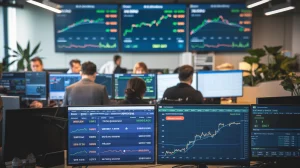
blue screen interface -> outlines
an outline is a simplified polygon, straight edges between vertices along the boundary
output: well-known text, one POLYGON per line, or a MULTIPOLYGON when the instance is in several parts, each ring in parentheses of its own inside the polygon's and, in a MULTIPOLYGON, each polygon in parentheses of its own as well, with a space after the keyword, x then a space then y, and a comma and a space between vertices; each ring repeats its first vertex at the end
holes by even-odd
POLYGON ((128 81, 132 78, 136 77, 140 78, 144 80, 146 84, 146 92, 143 98, 144 99, 152 99, 152 100, 156 99, 157 91, 157 79, 156 74, 116 74, 114 75, 115 77, 115 99, 125 99, 126 95, 125 94, 125 89, 126 91, 128 81))
POLYGON ((252 11, 249 9, 247 9, 245 4, 190 4, 189 21, 189 50, 192 51, 245 51, 252 47, 252 11))
POLYGON ((279 106, 258 105, 252 105, 251 126, 251 145, 252 157, 257 159, 262 158, 299 158, 300 156, 300 106, 289 106, 283 105, 279 106))
POLYGON ((18 96, 22 97, 25 96, 26 90, 25 73, 15 73, 7 72, 2 74, 2 79, 0 79, 0 83, 6 90, 8 96, 18 96))
POLYGON ((185 163, 234 162, 245 162, 249 161, 249 152, 250 148, 249 139, 249 106, 192 106, 158 106, 158 163, 185 163))
POLYGON ((47 73, 45 72, 27 72, 25 73, 26 83, 26 93, 24 99, 33 100, 46 100, 47 98, 47 73))
POLYGON ((152 4, 146 4, 142 5, 122 5, 121 8, 122 15, 121 17, 122 31, 121 35, 122 39, 122 51, 127 52, 153 52, 182 51, 186 51, 186 5, 179 5, 162 4, 158 5, 152 4))
POLYGON ((68 136, 68 163, 71 165, 81 164, 85 165, 94 164, 111 164, 150 163, 154 163, 155 159, 155 106, 113 106, 109 107, 68 107, 68 123, 69 127, 68 136))
POLYGON ((118 41, 118 27, 119 23, 118 18, 118 5, 108 5, 86 4, 62 4, 61 7, 62 13, 55 15, 55 37, 56 35, 55 44, 56 52, 111 52, 119 50, 118 41))

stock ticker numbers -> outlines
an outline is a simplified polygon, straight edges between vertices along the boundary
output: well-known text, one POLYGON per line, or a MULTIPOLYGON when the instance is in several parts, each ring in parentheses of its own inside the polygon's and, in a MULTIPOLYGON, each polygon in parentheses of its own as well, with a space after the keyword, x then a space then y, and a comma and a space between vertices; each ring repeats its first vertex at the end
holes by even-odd
POLYGON ((154 160, 154 134, 155 136, 154 127, 155 118, 154 115, 154 106, 147 106, 146 108, 142 107, 104 107, 100 109, 95 108, 91 109, 87 108, 84 110, 69 109, 69 164, 99 164, 122 163, 152 163, 154 160))
POLYGON ((56 40, 55 38, 56 50, 58 52, 90 52, 92 51, 97 52, 114 51, 118 51, 118 5, 92 5, 76 4, 74 5, 62 5, 62 14, 55 14, 55 30, 56 40))
POLYGON ((140 52, 163 51, 186 51, 186 5, 164 5, 122 5, 122 18, 121 16, 122 24, 122 51, 129 52, 136 51, 140 52))
POLYGON ((252 11, 246 8, 245 4, 193 4, 190 5, 189 22, 189 50, 192 51, 244 51, 251 48, 252 40, 252 11))
POLYGON ((225 107, 201 107, 191 106, 187 107, 181 106, 160 106, 158 109, 158 162, 171 162, 177 161, 188 162, 197 161, 208 162, 212 161, 219 162, 230 160, 240 161, 249 159, 248 149, 249 141, 249 133, 248 118, 249 108, 245 107, 241 107, 232 109, 225 107), (182 129, 177 129, 179 124, 182 129))

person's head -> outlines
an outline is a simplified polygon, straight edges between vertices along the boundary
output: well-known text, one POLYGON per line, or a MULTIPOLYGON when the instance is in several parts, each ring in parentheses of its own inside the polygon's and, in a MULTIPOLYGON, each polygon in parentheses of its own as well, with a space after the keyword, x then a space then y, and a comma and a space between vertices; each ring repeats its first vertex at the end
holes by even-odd
POLYGON ((31 68, 33 72, 42 72, 43 70, 43 63, 41 59, 42 58, 37 57, 33 57, 35 58, 31 59, 31 68))
POLYGON ((114 58, 114 63, 118 66, 122 65, 121 64, 121 56, 119 55, 115 55, 114 58))
POLYGON ((144 80, 140 78, 136 77, 132 78, 128 81, 126 90, 125 91, 125 92, 127 96, 127 97, 131 97, 135 98, 138 97, 143 98, 144 95, 146 91, 146 84, 144 80))
POLYGON ((183 65, 185 66, 181 66, 179 69, 179 78, 180 82, 189 84, 190 85, 191 85, 193 81, 193 77, 194 69, 192 66, 188 65, 183 65))
POLYGON ((81 69, 81 61, 77 59, 74 59, 69 62, 69 63, 72 73, 78 73, 76 74, 80 73, 81 69))
POLYGON ((81 70, 81 74, 82 78, 88 78, 92 80, 95 80, 96 78, 97 73, 97 69, 96 65, 92 62, 88 61, 89 62, 84 62, 82 65, 81 70))
POLYGON ((134 74, 144 74, 148 73, 148 69, 146 64, 143 62, 139 62, 135 64, 133 71, 134 74))

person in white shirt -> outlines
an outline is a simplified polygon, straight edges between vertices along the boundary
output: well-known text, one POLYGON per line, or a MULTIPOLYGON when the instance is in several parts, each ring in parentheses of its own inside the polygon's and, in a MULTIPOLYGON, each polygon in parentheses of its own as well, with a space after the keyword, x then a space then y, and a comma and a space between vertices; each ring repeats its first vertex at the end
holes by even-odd
POLYGON ((114 59, 113 61, 109 61, 102 66, 99 71, 99 74, 113 74, 116 68, 119 67, 120 67, 121 63, 121 57, 120 55, 116 55, 115 54, 114 59))
POLYGON ((77 59, 74 59, 69 62, 70 68, 67 73, 70 74, 79 74, 81 70, 81 61, 77 59))

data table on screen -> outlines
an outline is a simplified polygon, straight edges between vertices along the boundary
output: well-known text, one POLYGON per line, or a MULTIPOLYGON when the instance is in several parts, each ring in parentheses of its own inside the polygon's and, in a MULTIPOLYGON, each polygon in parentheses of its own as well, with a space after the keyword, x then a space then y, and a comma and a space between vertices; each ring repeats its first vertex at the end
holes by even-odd
POLYGON ((59 52, 111 52, 119 50, 118 40, 118 27, 119 23, 118 18, 118 6, 116 5, 85 4, 61 4, 62 9, 62 13, 55 15, 55 35, 56 37, 55 41, 56 51, 59 52))
POLYGON ((111 107, 69 107, 68 111, 69 117, 68 163, 72 165, 81 164, 85 165, 96 164, 113 164, 154 163, 155 149, 155 123, 155 106, 113 106, 111 107))
POLYGON ((22 97, 25 96, 26 92, 26 86, 25 77, 25 73, 3 73, 1 78, 0 81, 1 86, 3 86, 7 91, 7 95, 10 96, 18 96, 22 97))
POLYGON ((192 51, 245 51, 252 47, 252 13, 251 9, 247 9, 245 4, 191 4, 189 14, 189 50, 192 51))
POLYGON ((186 51, 186 5, 182 5, 176 4, 175 5, 165 4, 156 5, 145 4, 143 5, 121 5, 121 14, 122 12, 121 20, 122 34, 121 32, 122 42, 122 51, 127 52, 153 52, 182 51, 186 51))
POLYGON ((25 73, 26 83, 26 93, 24 98, 23 96, 23 99, 36 100, 46 100, 47 98, 47 73, 45 72, 27 72, 25 73))
POLYGON ((164 105, 158 107, 158 163, 168 162, 169 163, 189 163, 233 162, 241 162, 249 160, 249 106, 170 106, 162 106, 164 105), (179 125, 181 129, 177 129, 179 125))

